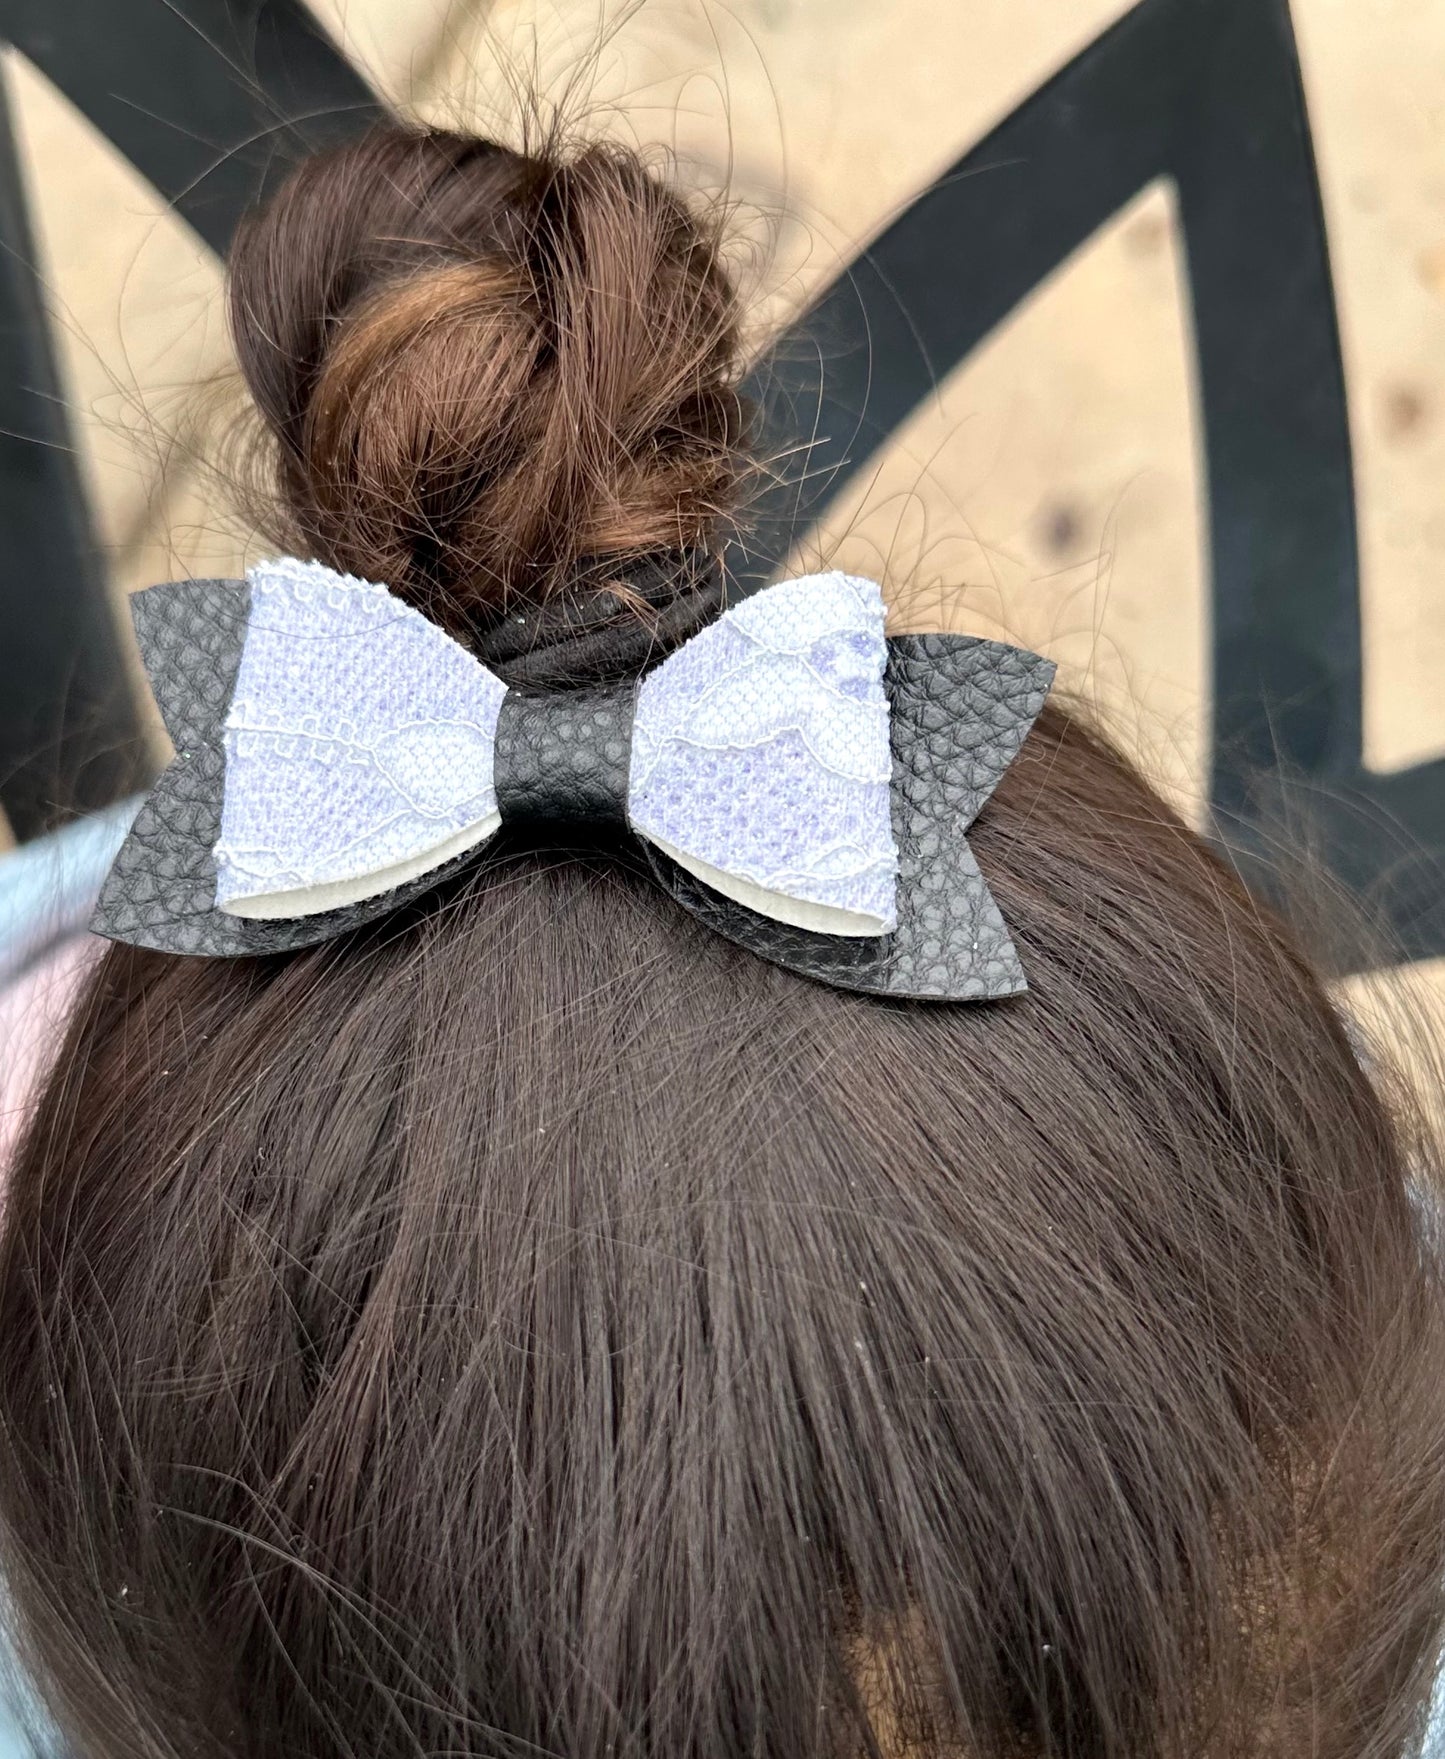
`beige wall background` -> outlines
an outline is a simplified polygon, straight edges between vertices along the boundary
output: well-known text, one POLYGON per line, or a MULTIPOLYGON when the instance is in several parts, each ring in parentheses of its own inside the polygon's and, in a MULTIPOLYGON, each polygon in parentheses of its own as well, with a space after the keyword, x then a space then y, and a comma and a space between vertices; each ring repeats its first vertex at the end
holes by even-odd
MULTIPOLYGON (((1189 811, 1199 813, 1208 731, 1208 613, 1187 295, 1171 187, 1157 184, 1107 224, 944 383, 831 515, 818 547, 965 622, 1047 649, 1189 811)), ((319 17, 390 101, 425 118, 511 132, 518 82, 588 117, 591 127, 673 150, 689 180, 736 199, 735 251, 760 343, 931 178, 1126 8, 1125 0, 692 0, 311 0, 319 17)), ((1387 771, 1445 751, 1445 168, 1445 0, 1293 0, 1333 255, 1356 450, 1362 543, 1367 763, 1387 771)), ((54 307, 71 416, 117 593, 184 572, 235 572, 256 554, 254 538, 205 468, 228 397, 220 266, 153 192, 30 66, 12 53, 3 63, 30 180, 43 275, 54 307)), ((1445 968, 1411 976, 1445 998, 1445 968)))

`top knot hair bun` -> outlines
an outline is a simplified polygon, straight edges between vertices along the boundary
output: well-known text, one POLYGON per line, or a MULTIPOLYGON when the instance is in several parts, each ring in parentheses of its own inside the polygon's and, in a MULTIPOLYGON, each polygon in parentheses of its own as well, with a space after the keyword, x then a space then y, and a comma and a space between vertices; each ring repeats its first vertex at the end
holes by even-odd
POLYGON ((301 166, 275 200, 244 224, 231 254, 230 317, 242 370, 278 449, 278 482, 291 546, 341 571, 382 582, 461 638, 477 638, 506 615, 575 598, 579 581, 613 593, 635 559, 718 547, 747 463, 735 292, 718 256, 716 231, 632 152, 609 144, 524 154, 462 134, 389 126, 301 166))

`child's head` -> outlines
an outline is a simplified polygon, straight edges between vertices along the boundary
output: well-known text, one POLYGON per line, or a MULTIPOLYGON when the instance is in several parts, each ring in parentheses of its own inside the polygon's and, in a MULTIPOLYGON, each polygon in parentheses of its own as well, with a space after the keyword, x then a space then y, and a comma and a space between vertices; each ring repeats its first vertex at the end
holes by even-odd
MULTIPOLYGON (((116 947, 100 967, 6 1192, 0 1253, 0 1508, 11 1597, 39 1683, 84 1759, 830 1758, 880 1750, 891 1759, 1161 1759, 1402 1754, 1422 1712, 1445 1606, 1441 1309, 1410 1204, 1411 1155, 1301 952, 1123 758, 1064 707, 1046 709, 969 839, 1026 966, 1029 993, 1004 1004, 899 1005, 824 987, 757 959, 702 928, 616 850, 506 847, 352 935, 282 958, 201 960, 116 947)), ((599 627, 613 668, 684 636, 716 607, 692 564, 661 594, 658 556, 717 550, 747 466, 733 294, 708 230, 628 153, 517 155, 478 141, 389 131, 306 168, 237 244, 232 311, 241 362, 276 441, 293 548, 387 585, 478 651, 563 684, 595 667, 599 627), (546 646, 519 654, 506 620, 545 606, 546 646)))

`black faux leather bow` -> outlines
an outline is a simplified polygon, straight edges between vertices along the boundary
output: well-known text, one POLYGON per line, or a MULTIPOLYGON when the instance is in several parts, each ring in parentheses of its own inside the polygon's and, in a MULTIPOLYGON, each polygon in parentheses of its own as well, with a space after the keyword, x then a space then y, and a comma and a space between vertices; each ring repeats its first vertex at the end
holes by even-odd
MULTIPOLYGON (((1021 745, 1044 703, 1054 674, 1052 663, 1024 650, 974 637, 937 634, 890 638, 883 672, 892 759, 891 816, 897 855, 896 926, 886 934, 827 934, 774 919, 717 890, 644 837, 639 840, 659 885, 696 919, 755 954, 831 986, 903 998, 955 1000, 1003 997, 1027 988, 1017 951, 968 846, 966 833, 1021 745)), ((137 595, 132 602, 140 648, 177 755, 145 803, 103 889, 93 926, 103 935, 174 952, 220 956, 283 952, 330 938, 415 898, 479 855, 474 847, 374 896, 308 914, 259 920, 217 908, 217 863, 227 771, 226 724, 247 638, 251 594, 244 581, 178 582, 137 595)), ((629 840, 627 770, 634 686, 507 694, 495 730, 496 803, 503 821, 602 826, 629 840)))

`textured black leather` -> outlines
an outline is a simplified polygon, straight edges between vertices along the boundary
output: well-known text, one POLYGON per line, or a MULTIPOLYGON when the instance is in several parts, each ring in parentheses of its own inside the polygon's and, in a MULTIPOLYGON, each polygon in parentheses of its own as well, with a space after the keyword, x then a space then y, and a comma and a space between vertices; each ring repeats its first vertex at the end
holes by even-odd
POLYGON ((250 608, 250 588, 243 579, 168 582, 131 595, 130 604, 140 652, 176 755, 142 807, 102 887, 90 927, 99 935, 169 952, 214 956, 281 953, 318 943, 389 912, 476 858, 471 852, 378 898, 307 918, 252 922, 215 909, 216 870, 212 851, 220 835, 224 773, 223 727, 235 686, 250 608))
POLYGON ((712 929, 756 954, 832 986, 919 1000, 998 999, 1027 989, 1026 978, 1013 943, 965 839, 967 831, 1017 752, 1042 707, 1055 672, 1054 663, 1022 649, 967 636, 920 635, 890 639, 885 686, 890 702, 893 762, 892 808, 899 863, 896 930, 870 940, 828 936, 777 923, 711 891, 655 848, 646 851, 659 881, 682 906, 712 929))
MULTIPOLYGON (((758 955, 833 986, 905 998, 938 1000, 1000 998, 1027 988, 1018 956, 965 837, 1040 712, 1055 671, 1052 663, 1024 650, 966 636, 924 635, 891 639, 885 684, 891 707, 893 827, 899 855, 898 922, 893 934, 869 939, 827 936, 778 923, 712 891, 653 847, 643 844, 658 882, 700 922, 758 955)), ((248 921, 216 910, 213 848, 220 834, 224 767, 223 729, 240 663, 251 599, 245 581, 168 582, 131 599, 140 650, 177 753, 142 808, 105 882, 92 925, 101 935, 167 951, 222 956, 280 953, 320 942, 390 912, 480 858, 473 850, 383 896, 319 915, 283 921, 248 921)), ((507 694, 498 725, 497 787, 505 819, 550 825, 613 824, 626 837, 625 798, 635 684, 546 695, 507 694)))
POLYGON ((633 682, 714 619, 725 608, 726 583, 717 557, 687 549, 622 560, 616 557, 582 559, 570 586, 544 603, 510 610, 492 624, 478 628, 466 643, 477 658, 510 687, 539 690, 571 689, 633 682))
POLYGON ((628 829, 627 798, 636 684, 617 687, 537 693, 509 690, 502 702, 495 735, 494 782, 499 812, 504 823, 587 824, 628 829))

